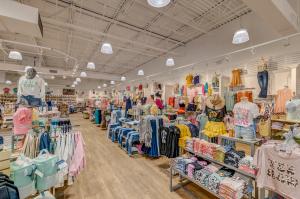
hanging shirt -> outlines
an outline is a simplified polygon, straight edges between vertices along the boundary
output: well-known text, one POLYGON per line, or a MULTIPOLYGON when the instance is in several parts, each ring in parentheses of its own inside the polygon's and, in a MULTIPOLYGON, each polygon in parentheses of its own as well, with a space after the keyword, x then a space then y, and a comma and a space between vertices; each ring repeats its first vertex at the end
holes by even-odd
POLYGON ((226 108, 227 113, 228 111, 232 111, 234 107, 235 101, 235 97, 234 92, 229 91, 225 91, 224 96, 226 108))
POLYGON ((254 103, 246 101, 244 101, 237 103, 234 107, 233 111, 234 115, 234 124, 237 126, 242 126, 247 127, 254 124, 254 118, 258 117, 259 115, 259 110, 258 106, 254 103))
POLYGON ((287 88, 285 88, 277 91, 277 95, 275 99, 275 102, 274 113, 285 113, 286 111, 285 106, 287 101, 291 99, 292 97, 292 90, 287 88))
POLYGON ((193 76, 194 75, 190 74, 186 76, 186 85, 188 86, 193 84, 193 76))
POLYGON ((16 112, 14 113, 13 118, 13 122, 14 128, 13 130, 15 135, 22 135, 27 134, 27 133, 32 127, 32 110, 27 108, 18 108, 16 112))
POLYGON ((285 197, 293 199, 298 199, 300 194, 300 153, 299 149, 295 150, 290 154, 283 152, 276 151, 273 144, 265 144, 256 150, 254 158, 254 164, 259 170, 257 177, 257 185, 260 189, 264 187, 273 190, 278 193, 279 193, 285 197))

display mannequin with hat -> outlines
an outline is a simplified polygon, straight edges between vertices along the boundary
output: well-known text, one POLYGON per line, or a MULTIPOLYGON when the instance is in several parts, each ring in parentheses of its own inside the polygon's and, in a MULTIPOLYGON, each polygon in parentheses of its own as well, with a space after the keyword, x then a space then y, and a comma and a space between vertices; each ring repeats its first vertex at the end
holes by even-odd
POLYGON ((226 113, 225 108, 225 101, 221 96, 217 94, 214 94, 206 98, 206 106, 205 110, 208 118, 208 121, 205 126, 204 130, 204 134, 210 138, 220 136, 218 135, 227 134, 225 125, 223 121, 224 118, 226 113))
POLYGON ((23 105, 32 106, 41 106, 43 101, 45 101, 45 83, 43 79, 38 76, 36 71, 33 67, 27 66, 25 69, 25 75, 21 76, 19 80, 18 86, 18 90, 17 94, 18 98, 18 103, 23 105))
POLYGON ((208 117, 208 120, 211 121, 218 122, 222 122, 225 116, 225 101, 220 95, 216 94, 215 94, 208 97, 207 96, 206 103, 206 113, 208 117))

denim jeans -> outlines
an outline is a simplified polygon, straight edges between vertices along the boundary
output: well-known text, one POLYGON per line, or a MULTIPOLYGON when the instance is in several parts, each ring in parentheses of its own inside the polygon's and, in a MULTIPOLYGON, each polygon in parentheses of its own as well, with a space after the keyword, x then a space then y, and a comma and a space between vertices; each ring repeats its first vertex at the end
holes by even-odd
POLYGON ((235 137, 237 138, 241 138, 247 140, 254 140, 256 137, 256 133, 255 126, 253 125, 248 126, 250 127, 236 126, 235 127, 235 137))
POLYGON ((259 92, 259 97, 261 98, 265 98, 267 97, 268 89, 268 71, 265 70, 265 71, 258 72, 257 76, 259 85, 261 89, 260 94, 259 92))
POLYGON ((40 98, 35 98, 34 96, 30 95, 26 96, 22 95, 20 100, 21 102, 21 104, 23 104, 31 106, 38 107, 42 105, 42 102, 40 98))

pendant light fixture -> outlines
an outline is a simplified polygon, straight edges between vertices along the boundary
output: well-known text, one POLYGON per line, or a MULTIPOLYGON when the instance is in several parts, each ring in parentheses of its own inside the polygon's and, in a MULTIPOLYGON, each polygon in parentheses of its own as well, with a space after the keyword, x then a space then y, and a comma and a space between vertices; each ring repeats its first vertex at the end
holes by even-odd
POLYGON ((74 84, 70 87, 74 88, 76 86, 74 84))
POLYGON ((78 76, 76 79, 77 82, 81 82, 81 80, 78 76))
POLYGON ((143 76, 144 74, 144 72, 141 68, 139 71, 138 69, 138 74, 136 75, 140 76, 143 76))
POLYGON ((242 28, 242 29, 237 30, 234 34, 232 42, 234 44, 241 44, 246 42, 249 41, 249 34, 247 30, 247 29, 242 28))
POLYGON ((7 81, 5 83, 9 85, 13 83, 9 80, 5 80, 7 81))
POLYGON ((78 85, 78 82, 76 81, 73 82, 74 85, 78 85))
POLYGON ((20 60, 18 61, 22 60, 22 54, 20 52, 16 51, 10 51, 8 57, 9 58, 15 60, 20 60))
POLYGON ((107 87, 107 83, 106 85, 104 82, 103 87, 107 87))
POLYGON ((100 85, 96 88, 101 89, 101 86, 100 85))
POLYGON ((170 2, 170 0, 147 0, 148 4, 153 7, 159 8, 167 6, 170 2))
POLYGON ((95 63, 93 62, 88 62, 87 67, 89 69, 94 70, 95 68, 95 63))
POLYGON ((48 86, 48 83, 46 82, 43 83, 45 84, 43 85, 48 86))
POLYGON ((174 66, 175 64, 175 62, 173 58, 168 58, 166 61, 166 66, 174 66))
POLYGON ((111 82, 110 80, 110 84, 114 85, 115 83, 116 82, 112 80, 111 82))
POLYGON ((83 71, 83 72, 80 73, 80 77, 87 77, 87 73, 83 71))
POLYGON ((121 79, 121 81, 126 81, 126 77, 124 76, 122 76, 121 79))
POLYGON ((106 54, 113 54, 113 52, 112 45, 109 43, 103 43, 101 47, 101 51, 100 49, 101 53, 106 54))

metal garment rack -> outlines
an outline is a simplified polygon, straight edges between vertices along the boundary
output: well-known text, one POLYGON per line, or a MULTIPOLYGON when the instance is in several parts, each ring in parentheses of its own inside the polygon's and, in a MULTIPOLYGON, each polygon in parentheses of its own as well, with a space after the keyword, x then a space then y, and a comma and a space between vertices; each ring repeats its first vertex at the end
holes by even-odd
MULTIPOLYGON (((216 197, 222 199, 222 197, 216 193, 210 190, 193 179, 181 172, 174 168, 174 163, 175 162, 171 161, 171 167, 170 165, 171 170, 170 175, 170 190, 171 192, 176 190, 181 187, 182 187, 190 182, 194 183, 203 189, 207 191, 216 197), (180 178, 180 183, 175 186, 173 186, 173 171, 177 172, 179 174, 180 178), (183 178, 184 179, 188 180, 188 182, 183 182, 183 178)), ((235 167, 213 159, 198 153, 194 153, 193 151, 187 150, 186 151, 196 156, 204 159, 210 162, 212 162, 221 166, 223 166, 233 170, 238 173, 248 178, 249 179, 249 183, 253 184, 253 181, 255 185, 256 176, 252 174, 246 172, 235 167)), ((253 156, 255 152, 255 146, 261 142, 261 141, 262 140, 258 139, 251 141, 244 140, 242 139, 225 136, 219 136, 219 143, 221 144, 222 140, 227 140, 229 141, 243 143, 249 145, 251 149, 251 156, 253 156)), ((258 190, 259 189, 255 188, 255 198, 258 198, 258 190)), ((253 191, 248 194, 248 198, 253 198, 252 195, 253 191)), ((263 191, 261 189, 260 193, 263 191)))

